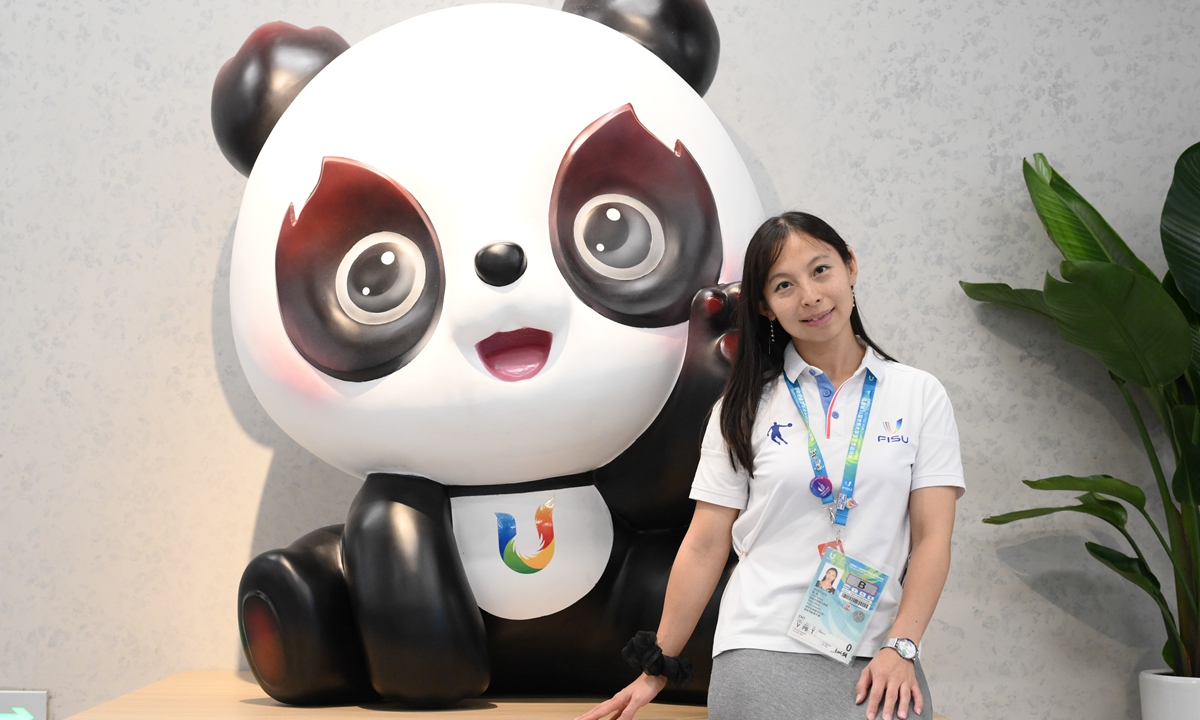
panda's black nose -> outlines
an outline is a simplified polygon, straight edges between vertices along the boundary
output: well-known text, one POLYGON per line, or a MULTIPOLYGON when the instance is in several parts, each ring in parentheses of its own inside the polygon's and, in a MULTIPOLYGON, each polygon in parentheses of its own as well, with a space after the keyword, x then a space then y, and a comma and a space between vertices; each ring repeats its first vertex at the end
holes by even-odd
POLYGON ((510 285, 522 276, 527 266, 527 260, 525 254, 519 245, 509 242, 500 242, 488 245, 479 250, 475 257, 475 266, 477 274, 481 280, 490 285, 500 287, 510 285))

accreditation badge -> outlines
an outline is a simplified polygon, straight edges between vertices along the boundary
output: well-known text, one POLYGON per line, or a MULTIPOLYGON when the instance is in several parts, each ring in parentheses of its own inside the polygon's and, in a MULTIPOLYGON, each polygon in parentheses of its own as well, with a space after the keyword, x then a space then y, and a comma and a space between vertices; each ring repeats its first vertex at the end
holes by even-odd
POLYGON ((827 548, 823 554, 817 572, 789 629, 787 635, 805 644, 820 653, 848 665, 856 656, 856 648, 876 609, 884 587, 889 579, 887 575, 832 548, 827 548))

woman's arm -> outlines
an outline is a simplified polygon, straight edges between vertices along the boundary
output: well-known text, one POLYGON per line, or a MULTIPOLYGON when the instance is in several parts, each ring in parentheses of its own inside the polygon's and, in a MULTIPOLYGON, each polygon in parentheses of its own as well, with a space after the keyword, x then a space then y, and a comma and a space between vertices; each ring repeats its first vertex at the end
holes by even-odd
MULTIPOLYGON (((740 511, 697 500, 693 518, 672 566, 665 597, 663 614, 657 632, 658 643, 664 655, 677 657, 686 644, 716 587, 729 557, 732 527, 740 511)), ((663 676, 649 676, 643 673, 632 683, 609 700, 596 706, 576 720, 595 720, 618 712, 620 720, 630 720, 639 709, 653 699, 667 683, 663 676)))
POLYGON ((668 583, 662 616, 657 632, 658 642, 665 656, 676 656, 680 654, 695 628, 719 581, 730 555, 732 526, 741 511, 697 500, 693 519, 674 561, 668 583))
MULTIPOLYGON (((887 637, 909 638, 919 644, 940 597, 949 570, 951 551, 951 540, 958 488, 950 486, 920 488, 910 493, 909 508, 912 545, 900 608, 887 637)), ((856 704, 867 698, 866 718, 874 720, 881 699, 884 720, 891 720, 895 708, 901 720, 906 719, 910 696, 917 714, 922 713, 924 701, 917 684, 913 662, 903 659, 891 648, 884 648, 862 672, 856 690, 856 704)))
POLYGON ((950 486, 921 488, 911 493, 909 505, 912 546, 902 599, 897 617, 888 636, 908 638, 919 644, 939 600, 949 570, 951 555, 951 536, 954 523, 958 488, 950 486))

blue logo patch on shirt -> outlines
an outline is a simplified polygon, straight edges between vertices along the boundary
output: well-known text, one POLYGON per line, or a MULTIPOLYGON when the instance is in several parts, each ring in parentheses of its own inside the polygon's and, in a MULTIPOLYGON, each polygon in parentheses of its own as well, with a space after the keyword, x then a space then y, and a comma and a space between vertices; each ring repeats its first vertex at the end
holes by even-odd
POLYGON ((782 425, 778 423, 774 423, 769 432, 769 439, 778 445, 783 444, 788 444, 786 440, 781 436, 781 428, 788 428, 792 427, 792 423, 782 425))

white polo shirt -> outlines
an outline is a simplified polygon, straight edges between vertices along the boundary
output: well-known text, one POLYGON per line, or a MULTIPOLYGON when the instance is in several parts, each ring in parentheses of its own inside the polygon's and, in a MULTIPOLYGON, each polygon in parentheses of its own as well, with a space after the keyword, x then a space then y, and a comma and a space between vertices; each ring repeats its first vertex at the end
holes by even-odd
MULTIPOLYGON (((957 429, 950 403, 943 386, 930 374, 901 364, 885 361, 868 348, 860 368, 837 390, 820 369, 808 365, 789 343, 785 351, 784 373, 800 385, 834 491, 839 491, 848 448, 867 368, 878 378, 853 496, 859 505, 851 510, 842 537, 846 554, 886 572, 891 577, 858 649, 858 657, 876 656, 894 622, 901 598, 901 580, 911 548, 908 503, 910 491, 929 486, 953 486, 965 490, 957 429)), ((713 410, 702 444, 702 455, 689 497, 742 511, 732 527, 732 542, 739 559, 722 597, 712 654, 740 647, 811 654, 815 651, 786 634, 820 562, 816 546, 835 537, 825 505, 808 488, 814 473, 807 454, 807 431, 782 377, 765 391, 752 435, 755 477, 732 465, 719 425, 720 401, 713 410)))

